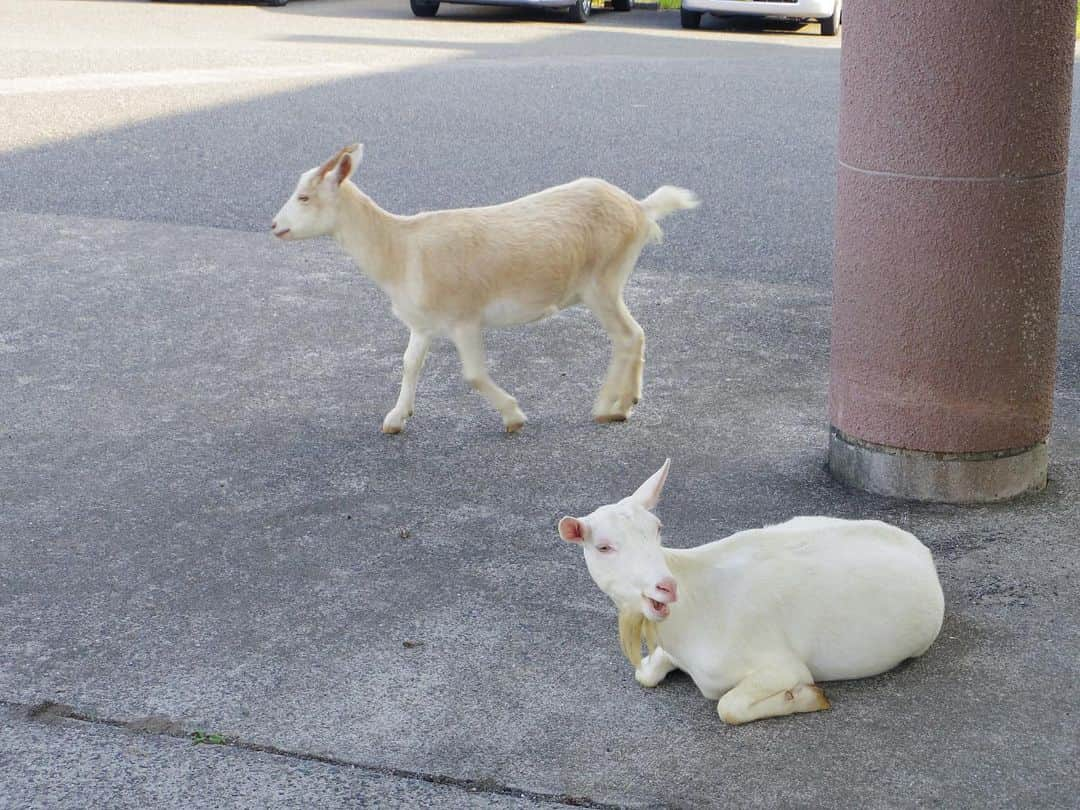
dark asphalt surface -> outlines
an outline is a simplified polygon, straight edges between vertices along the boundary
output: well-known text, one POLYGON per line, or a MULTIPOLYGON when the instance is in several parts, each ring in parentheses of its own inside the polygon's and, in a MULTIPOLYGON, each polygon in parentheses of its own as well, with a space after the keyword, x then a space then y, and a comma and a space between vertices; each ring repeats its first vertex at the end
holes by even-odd
MULTIPOLYGON (((152 105, 154 88, 3 94, 24 79, 9 63, 0 109, 56 118, 59 136, 39 139, 31 126, 0 158, 0 602, 1 806, 188 805, 197 796, 236 806, 371 804, 375 806, 536 806, 568 799, 627 806, 1073 807, 1077 795, 1080 471, 1080 297, 1076 181, 1070 190, 1058 388, 1049 490, 1009 505, 965 508, 904 503, 844 490, 823 472, 838 53, 795 31, 679 33, 674 14, 601 14, 582 31, 523 14, 452 9, 443 41, 407 18, 403 4, 304 1, 280 11, 227 9, 283 53, 318 60, 385 59, 379 71, 278 90, 261 78, 241 100, 217 102, 195 81, 173 111, 89 133, 83 116, 97 105, 152 105), (948 601, 944 632, 928 656, 875 679, 826 686, 834 708, 821 714, 728 728, 684 675, 643 691, 618 653, 614 612, 554 523, 626 494, 670 454, 674 466, 660 509, 668 544, 685 547, 801 513, 883 518, 917 533, 935 551, 948 601), (522 435, 505 436, 496 415, 462 382, 452 349, 440 345, 427 364, 406 434, 388 438, 377 428, 394 400, 406 334, 382 299, 330 242, 276 245, 265 229, 300 172, 356 138, 367 144, 357 181, 383 206, 399 212, 500 201, 585 174, 602 176, 641 196, 666 182, 697 190, 704 206, 666 221, 666 242, 645 252, 626 295, 648 338, 645 397, 628 424, 599 426, 588 415, 609 352, 600 327, 579 310, 487 338, 493 374, 531 418, 522 435), (239 745, 194 747, 174 736, 133 731, 145 717, 166 718, 171 732, 217 731, 239 745), (67 705, 83 720, 29 719, 27 709, 46 700, 67 705), (454 55, 429 64, 396 66, 395 59, 440 46, 454 55)), ((191 66, 171 53, 132 54, 132 71, 191 66)), ((40 57, 43 71, 92 71, 72 53, 40 57)), ((154 14, 206 15, 210 9, 157 4, 154 14)), ((111 14, 148 13, 140 4, 99 4, 111 14)))

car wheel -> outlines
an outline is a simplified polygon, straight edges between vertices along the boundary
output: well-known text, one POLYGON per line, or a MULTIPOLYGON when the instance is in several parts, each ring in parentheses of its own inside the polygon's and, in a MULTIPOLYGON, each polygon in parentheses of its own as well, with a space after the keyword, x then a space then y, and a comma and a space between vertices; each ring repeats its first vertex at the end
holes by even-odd
POLYGON ((628 12, 632 10, 633 6, 633 0, 613 0, 613 9, 618 12, 628 12))
POLYGON ((436 16, 439 6, 439 2, 425 2, 422 0, 410 0, 410 6, 412 11, 415 16, 428 18, 436 16))
POLYGON ((841 3, 837 2, 832 15, 827 18, 820 19, 821 30, 821 34, 827 36, 835 36, 839 29, 841 22, 841 3))
POLYGON ((585 23, 589 18, 591 11, 591 0, 577 0, 574 4, 568 8, 568 18, 571 23, 585 23))
POLYGON ((262 4, 266 6, 273 7, 280 7, 285 6, 288 0, 263 0, 262 4))
POLYGON ((702 16, 702 12, 689 11, 685 9, 680 9, 680 15, 681 27, 685 29, 696 29, 700 27, 702 16))

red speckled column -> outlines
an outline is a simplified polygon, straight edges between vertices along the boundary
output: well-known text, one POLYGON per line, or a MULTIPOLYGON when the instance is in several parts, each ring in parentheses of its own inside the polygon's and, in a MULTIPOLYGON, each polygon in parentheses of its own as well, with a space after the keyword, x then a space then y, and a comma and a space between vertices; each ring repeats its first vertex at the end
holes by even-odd
POLYGON ((1051 419, 1060 278, 1076 0, 1001 0, 976 4, 921 0, 848 0, 844 6, 836 255, 830 394, 830 467, 840 479, 871 490, 906 497, 952 501, 1000 499, 1042 486, 1046 476, 1045 442, 1051 419))

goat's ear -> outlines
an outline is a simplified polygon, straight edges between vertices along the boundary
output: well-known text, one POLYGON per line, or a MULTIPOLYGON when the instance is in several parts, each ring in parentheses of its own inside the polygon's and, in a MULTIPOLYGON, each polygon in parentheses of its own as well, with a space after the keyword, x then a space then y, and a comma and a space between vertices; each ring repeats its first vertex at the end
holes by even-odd
POLYGON ((330 178, 334 184, 339 186, 351 176, 362 156, 363 148, 362 144, 352 144, 342 149, 319 168, 320 179, 330 178))
POLYGON ((335 178, 338 186, 351 176, 356 167, 362 159, 363 153, 363 144, 355 143, 345 147, 342 151, 341 161, 339 161, 335 178))
POLYGON ((559 520, 558 529, 561 538, 569 542, 581 543, 584 539, 585 528, 581 520, 573 517, 567 516, 559 520))
POLYGON ((656 472, 631 495, 630 499, 638 503, 646 509, 651 511, 656 506, 658 502, 667 477, 670 465, 670 458, 667 458, 660 469, 656 472))

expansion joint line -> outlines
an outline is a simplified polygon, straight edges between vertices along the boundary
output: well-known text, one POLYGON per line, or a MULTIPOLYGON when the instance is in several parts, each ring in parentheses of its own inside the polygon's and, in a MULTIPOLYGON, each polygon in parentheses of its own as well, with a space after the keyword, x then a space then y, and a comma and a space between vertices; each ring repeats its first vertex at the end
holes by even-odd
MULTIPOLYGON (((434 785, 457 788, 472 794, 488 794, 527 799, 567 807, 580 807, 598 810, 623 810, 623 806, 599 802, 580 796, 540 793, 504 785, 488 779, 470 779, 390 767, 367 765, 338 757, 295 751, 272 745, 253 743, 224 736, 222 741, 206 748, 221 747, 277 756, 297 761, 312 762, 357 770, 368 774, 422 782, 434 785)), ((173 723, 162 729, 148 729, 138 722, 103 717, 82 712, 70 706, 49 701, 30 704, 0 698, 0 707, 21 712, 25 719, 32 722, 69 721, 124 730, 133 733, 150 736, 192 740, 192 733, 173 723)))

